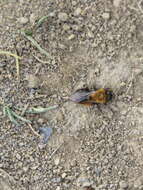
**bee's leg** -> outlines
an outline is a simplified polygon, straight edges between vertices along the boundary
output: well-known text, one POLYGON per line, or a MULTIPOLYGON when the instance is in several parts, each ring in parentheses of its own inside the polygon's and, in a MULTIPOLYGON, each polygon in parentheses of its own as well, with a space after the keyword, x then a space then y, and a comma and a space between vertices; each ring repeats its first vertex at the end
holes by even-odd
POLYGON ((100 113, 103 114, 103 112, 101 108, 102 105, 98 104, 97 103, 97 107, 100 113))
POLYGON ((107 101, 107 102, 112 100, 114 97, 114 95, 112 91, 110 90, 112 89, 106 88, 107 101))
POLYGON ((93 103, 87 101, 83 101, 78 104, 82 104, 86 106, 93 106, 93 103))

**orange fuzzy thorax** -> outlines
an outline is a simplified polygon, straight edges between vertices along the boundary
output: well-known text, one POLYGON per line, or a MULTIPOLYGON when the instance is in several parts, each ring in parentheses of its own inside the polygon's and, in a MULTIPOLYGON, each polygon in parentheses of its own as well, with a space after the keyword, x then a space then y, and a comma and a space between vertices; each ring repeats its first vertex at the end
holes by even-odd
POLYGON ((101 88, 102 89, 100 89, 96 91, 91 93, 90 97, 90 101, 98 103, 104 103, 102 104, 107 103, 107 97, 106 90, 101 88))

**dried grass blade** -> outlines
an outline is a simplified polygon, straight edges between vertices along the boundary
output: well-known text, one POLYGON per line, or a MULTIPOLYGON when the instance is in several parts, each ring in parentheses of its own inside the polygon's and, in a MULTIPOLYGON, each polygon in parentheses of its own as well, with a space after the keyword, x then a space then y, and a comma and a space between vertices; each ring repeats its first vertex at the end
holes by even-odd
POLYGON ((48 15, 41 17, 36 24, 36 28, 37 27, 41 26, 48 17, 48 15))
POLYGON ((31 121, 26 119, 25 118, 20 116, 13 111, 11 111, 12 115, 19 119, 20 120, 27 123, 31 123, 31 121))
POLYGON ((36 113, 43 113, 48 111, 51 110, 58 108, 58 105, 54 105, 56 106, 51 106, 47 108, 41 108, 43 107, 39 108, 32 108, 26 111, 28 113, 33 113, 31 114, 36 113))
POLYGON ((19 79, 20 77, 20 72, 19 65, 19 61, 17 60, 22 59, 21 57, 17 56, 17 55, 7 51, 0 51, 0 54, 5 54, 6 55, 13 56, 15 58, 16 62, 17 78, 19 79))
POLYGON ((7 115, 7 111, 6 106, 3 106, 3 115, 6 116, 7 115))
POLYGON ((13 116, 13 115, 9 107, 6 107, 6 112, 11 122, 17 125, 18 127, 20 125, 15 119, 13 116))
POLYGON ((34 46, 43 54, 52 59, 52 57, 47 51, 42 48, 41 47, 37 42, 38 41, 35 41, 32 37, 28 35, 23 31, 22 30, 21 34, 26 37, 29 41, 31 41, 34 46))

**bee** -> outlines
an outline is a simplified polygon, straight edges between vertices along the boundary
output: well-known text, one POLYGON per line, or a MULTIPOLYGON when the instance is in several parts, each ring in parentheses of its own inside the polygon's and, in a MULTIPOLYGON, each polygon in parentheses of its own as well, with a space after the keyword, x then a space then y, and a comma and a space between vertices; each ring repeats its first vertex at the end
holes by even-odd
POLYGON ((101 89, 94 90, 90 90, 87 88, 83 89, 81 89, 77 90, 74 94, 71 95, 70 100, 76 103, 77 103, 89 106, 96 104, 105 104, 112 99, 112 94, 111 90, 107 89, 99 88, 101 89))

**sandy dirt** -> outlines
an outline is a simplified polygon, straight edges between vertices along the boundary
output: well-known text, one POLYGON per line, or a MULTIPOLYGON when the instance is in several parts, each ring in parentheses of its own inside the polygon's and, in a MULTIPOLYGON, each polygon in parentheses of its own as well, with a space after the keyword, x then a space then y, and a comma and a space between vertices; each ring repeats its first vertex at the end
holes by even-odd
POLYGON ((129 0, 32 0, 0 0, 0 51, 8 51, 16 54, 22 58, 20 61, 20 80, 17 81, 15 60, 13 57, 0 54, 0 190, 93 190, 134 190, 143 190, 143 184, 143 66, 143 1, 129 0), (30 107, 40 106, 45 107, 53 105, 60 105, 57 109, 41 114, 25 114, 24 117, 32 121, 32 127, 37 133, 40 127, 49 127, 54 130, 46 145, 42 143, 40 138, 34 134, 26 123, 18 127, 12 123, 8 117, 4 116, 3 111, 4 105, 9 105, 11 109, 18 108, 24 108, 28 103, 30 107), (114 98, 106 105, 93 106, 89 107, 75 104, 69 101, 69 97, 75 90, 85 87, 92 89, 97 88, 111 88, 114 94, 114 98), (44 49, 49 53, 49 57, 43 54, 25 37, 20 32, 27 30, 32 31, 32 36, 40 45, 44 49), (40 26, 35 28, 37 21, 44 16, 48 16, 40 26))

